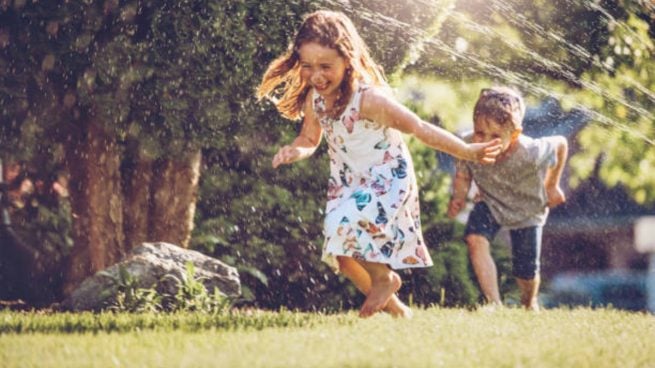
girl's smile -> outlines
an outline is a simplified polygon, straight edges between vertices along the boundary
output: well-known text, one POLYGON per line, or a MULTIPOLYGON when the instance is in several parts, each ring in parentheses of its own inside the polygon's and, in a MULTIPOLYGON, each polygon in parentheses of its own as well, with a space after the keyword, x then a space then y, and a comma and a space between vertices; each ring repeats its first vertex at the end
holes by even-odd
POLYGON ((317 91, 320 95, 329 100, 337 96, 339 86, 343 80, 347 66, 345 58, 340 55, 337 50, 323 46, 315 42, 307 42, 300 47, 298 51, 300 58, 300 71, 302 79, 317 91))

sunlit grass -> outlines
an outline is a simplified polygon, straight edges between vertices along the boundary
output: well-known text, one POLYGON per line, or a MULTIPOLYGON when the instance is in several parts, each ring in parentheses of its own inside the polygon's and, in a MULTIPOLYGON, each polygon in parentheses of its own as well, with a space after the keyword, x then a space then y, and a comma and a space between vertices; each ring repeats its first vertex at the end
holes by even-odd
POLYGON ((78 329, 70 327, 76 315, 42 315, 11 313, 0 313, 0 357, 3 367, 232 367, 570 367, 652 367, 655 361, 655 319, 652 315, 611 310, 547 310, 535 315, 515 308, 491 312, 431 308, 426 310, 416 310, 413 320, 395 320, 383 314, 366 320, 359 320, 354 313, 327 315, 289 312, 242 314, 230 317, 234 322, 228 323, 219 318, 202 315, 79 315, 78 329), (67 330, 87 332, 66 333, 67 330))

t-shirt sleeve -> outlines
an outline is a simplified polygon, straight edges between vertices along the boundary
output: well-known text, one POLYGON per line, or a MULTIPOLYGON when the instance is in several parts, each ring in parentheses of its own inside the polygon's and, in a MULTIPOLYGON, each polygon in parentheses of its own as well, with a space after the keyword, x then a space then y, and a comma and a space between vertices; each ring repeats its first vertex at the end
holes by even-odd
POLYGON ((557 165, 557 139, 554 137, 542 137, 544 138, 535 139, 535 144, 537 148, 536 153, 536 161, 540 164, 537 166, 542 166, 551 167, 557 165))

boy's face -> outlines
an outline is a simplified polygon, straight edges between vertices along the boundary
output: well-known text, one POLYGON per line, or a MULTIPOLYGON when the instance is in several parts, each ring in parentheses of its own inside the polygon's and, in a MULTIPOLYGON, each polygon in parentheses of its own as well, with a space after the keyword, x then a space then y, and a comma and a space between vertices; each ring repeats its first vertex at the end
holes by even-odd
POLYGON ((472 140, 475 143, 482 143, 490 141, 494 139, 501 139, 502 153, 508 150, 511 144, 518 135, 519 131, 515 130, 511 123, 505 124, 500 124, 493 119, 485 118, 478 118, 474 124, 474 134, 472 140))

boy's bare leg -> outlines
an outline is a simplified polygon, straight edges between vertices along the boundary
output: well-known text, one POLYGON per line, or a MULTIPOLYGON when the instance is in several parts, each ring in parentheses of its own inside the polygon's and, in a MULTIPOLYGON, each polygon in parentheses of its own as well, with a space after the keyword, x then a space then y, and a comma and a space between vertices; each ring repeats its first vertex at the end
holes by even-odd
POLYGON ((402 283, 400 276, 389 268, 386 264, 363 261, 359 261, 363 268, 367 271, 371 278, 371 288, 363 305, 360 310, 360 317, 366 318, 383 309, 394 295, 397 290, 401 287, 402 283))
POLYGON ((491 254, 489 241, 484 237, 479 235, 469 234, 466 238, 471 262, 482 292, 488 303, 493 304, 502 305, 497 279, 497 271, 496 266, 491 254))
POLYGON ((521 294, 521 303, 526 309, 535 311, 539 311, 538 299, 537 297, 540 284, 540 275, 537 274, 534 279, 526 279, 516 278, 521 294))
MULTIPOLYGON (((371 280, 370 276, 364 267, 356 260, 350 257, 338 256, 337 258, 339 263, 340 271, 355 285, 357 289, 365 295, 369 294, 371 287, 371 280)), ((389 303, 382 309, 394 317, 407 318, 411 318, 412 314, 411 309, 406 305, 395 295, 395 294, 389 299, 389 303)))

